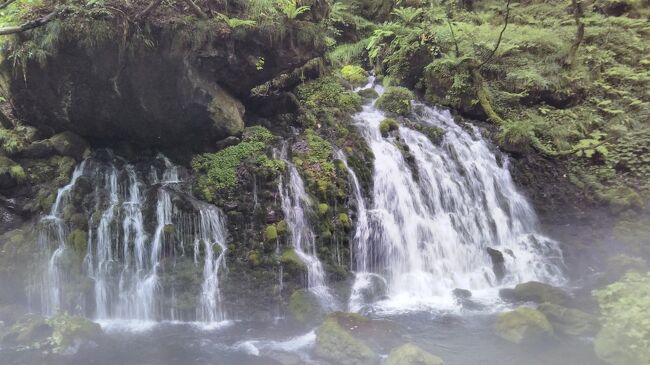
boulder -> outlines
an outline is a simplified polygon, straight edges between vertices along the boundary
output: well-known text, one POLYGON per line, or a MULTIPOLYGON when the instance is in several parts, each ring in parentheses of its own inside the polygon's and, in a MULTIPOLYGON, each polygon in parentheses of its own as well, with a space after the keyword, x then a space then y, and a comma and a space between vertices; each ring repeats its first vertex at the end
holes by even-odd
POLYGON ((564 305, 568 301, 569 297, 565 291, 551 285, 539 282, 532 281, 516 285, 515 289, 502 289, 499 293, 502 299, 513 302, 534 302, 539 304, 546 302, 560 305, 564 305))
POLYGON ((531 308, 521 307, 509 312, 501 313, 497 318, 495 329, 497 335, 506 340, 516 344, 537 342, 553 335, 553 328, 551 324, 542 312, 531 308))
POLYGON ((444 361, 438 357, 431 354, 425 351, 419 347, 413 344, 405 344, 391 351, 386 361, 385 365, 444 365, 444 361))
POLYGON ((318 357, 336 364, 347 365, 374 365, 379 363, 379 357, 366 343, 354 336, 354 331, 361 326, 363 326, 369 322, 368 318, 356 314, 344 313, 339 312, 329 315, 317 331, 315 352, 318 357))
POLYGON ((543 303, 536 308, 545 315, 555 330, 566 335, 575 336, 590 336, 595 335, 598 330, 599 324, 596 318, 589 314, 579 310, 571 308, 567 308, 562 306, 550 303, 543 303))
MULTIPOLYGON (((34 58, 27 58, 17 66, 6 57, 0 63, 0 71, 6 79, 12 105, 18 118, 46 133, 70 131, 89 140, 107 144, 127 142, 143 147, 171 147, 186 145, 197 150, 204 146, 211 146, 217 140, 241 133, 244 127, 244 105, 250 99, 250 90, 282 74, 289 72, 322 55, 325 49, 311 42, 298 42, 288 37, 282 42, 271 42, 267 33, 254 29, 238 29, 237 36, 216 26, 208 29, 192 29, 193 24, 177 25, 182 19, 167 19, 163 22, 143 24, 148 42, 137 41, 140 37, 128 37, 127 45, 122 44, 122 31, 110 24, 80 16, 68 21, 69 26, 61 30, 58 39, 66 39, 52 44, 51 55, 41 64, 34 58), (87 43, 88 35, 73 31, 90 25, 117 33, 105 36, 105 41, 87 43), (187 38, 202 39, 196 43, 188 42, 187 38), (264 59, 264 67, 259 69, 259 59, 264 59), (77 28, 69 22, 79 22, 77 28)), ((311 9, 306 16, 318 18, 328 14, 327 0, 310 0, 311 9)), ((43 42, 39 33, 26 34, 14 47, 21 47, 23 42, 43 42)), ((315 24, 303 21, 300 27, 315 28, 315 24)))
POLYGON ((379 97, 375 103, 376 107, 387 112, 403 116, 408 116, 411 112, 412 108, 411 104, 411 100, 415 98, 414 94, 406 88, 397 86, 391 86, 386 88, 384 93, 379 97))
POLYGON ((81 160, 84 154, 89 147, 88 143, 83 138, 72 132, 68 131, 56 134, 50 138, 32 143, 25 148, 20 154, 22 157, 37 158, 47 158, 55 155, 59 155, 71 157, 78 161, 81 160))

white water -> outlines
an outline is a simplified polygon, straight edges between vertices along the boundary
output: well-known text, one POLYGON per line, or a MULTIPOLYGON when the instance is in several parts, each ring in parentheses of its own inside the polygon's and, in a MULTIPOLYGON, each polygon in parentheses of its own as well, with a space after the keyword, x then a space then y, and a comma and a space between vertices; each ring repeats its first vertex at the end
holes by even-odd
POLYGON ((50 215, 43 218, 41 243, 44 250, 53 250, 41 286, 40 294, 41 311, 49 316, 61 310, 92 317, 102 321, 135 321, 141 323, 150 323, 155 321, 185 319, 206 322, 217 322, 225 319, 219 287, 219 274, 225 269, 226 233, 222 214, 216 207, 196 200, 183 190, 178 168, 162 155, 158 157, 165 165, 160 179, 154 166, 147 174, 139 174, 134 166, 109 154, 108 162, 92 158, 77 166, 70 184, 60 190, 50 215), (92 295, 75 294, 67 286, 65 272, 70 270, 70 261, 76 253, 68 247, 67 236, 70 229, 63 220, 63 212, 71 207, 70 194, 82 176, 95 187, 88 197, 90 209, 99 213, 89 212, 86 255, 83 260, 83 272, 92 286, 92 295), (186 244, 191 242, 193 254, 184 261, 192 262, 202 274, 194 314, 181 313, 173 306, 176 302, 175 291, 182 288, 166 288, 162 279, 166 266, 175 266, 185 254, 186 244), (148 234, 145 214, 147 205, 155 204, 155 227, 148 234), (192 208, 178 209, 172 201, 176 198, 186 200, 192 208), (156 198, 148 202, 147 196, 156 198))
POLYGON ((319 300, 324 309, 334 310, 336 306, 335 301, 326 282, 326 275, 322 264, 317 256, 315 235, 311 228, 308 216, 311 211, 311 201, 305 190, 303 181, 295 166, 288 159, 288 146, 284 144, 280 152, 276 152, 276 157, 284 161, 288 170, 288 180, 285 184, 285 176, 280 176, 278 186, 281 199, 281 206, 290 232, 292 245, 297 255, 307 268, 307 287, 319 300))
MULTIPOLYGON (((531 280, 562 283, 562 273, 554 262, 561 261, 561 253, 556 242, 538 233, 535 214, 525 198, 516 190, 508 170, 507 162, 501 165, 476 128, 468 127, 467 131, 455 123, 449 113, 418 105, 422 111, 417 122, 442 128, 446 132, 440 146, 434 144, 424 134, 404 126, 399 127, 399 137, 415 159, 417 174, 413 174, 394 137, 383 138, 378 128, 385 115, 371 104, 356 116, 357 125, 374 154, 375 160, 371 208, 359 203, 359 218, 354 238, 353 262, 357 275, 348 309, 358 311, 373 297, 375 307, 389 311, 398 311, 428 308, 443 309, 459 309, 451 290, 460 288, 472 290, 474 298, 489 302, 498 300, 497 288, 531 280), (499 250, 504 254, 506 273, 502 281, 496 278, 487 247, 499 250)), ((354 173, 350 170, 356 194, 361 194, 354 173)))

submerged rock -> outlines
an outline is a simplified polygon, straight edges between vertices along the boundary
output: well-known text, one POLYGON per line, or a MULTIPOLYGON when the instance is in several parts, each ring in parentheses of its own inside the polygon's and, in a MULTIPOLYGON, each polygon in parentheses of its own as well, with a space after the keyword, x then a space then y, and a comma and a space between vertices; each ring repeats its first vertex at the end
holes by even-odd
POLYGON ((542 312, 531 308, 521 307, 509 312, 501 313, 497 318, 495 329, 497 335, 506 340, 518 344, 523 343, 540 341, 553 335, 553 328, 551 324, 542 312))
POLYGON ((539 282, 532 281, 516 285, 515 289, 502 289, 499 293, 501 298, 507 301, 516 302, 529 302, 542 303, 546 302, 560 305, 564 305, 568 301, 569 297, 565 291, 551 285, 539 282))
POLYGON ((317 331, 316 346, 315 351, 317 356, 336 364, 347 365, 373 365, 378 363, 379 359, 378 355, 364 342, 353 335, 354 330, 368 323, 369 319, 358 314, 344 313, 338 313, 330 314, 317 331))
POLYGON ((588 336, 593 335, 598 331, 599 325, 596 318, 589 314, 579 310, 565 307, 550 303, 543 303, 536 308, 544 314, 552 325, 554 329, 564 334, 574 336, 588 336))
POLYGON ((428 352, 413 344, 405 344, 391 351, 386 361, 385 365, 444 365, 444 361, 440 358, 428 352))

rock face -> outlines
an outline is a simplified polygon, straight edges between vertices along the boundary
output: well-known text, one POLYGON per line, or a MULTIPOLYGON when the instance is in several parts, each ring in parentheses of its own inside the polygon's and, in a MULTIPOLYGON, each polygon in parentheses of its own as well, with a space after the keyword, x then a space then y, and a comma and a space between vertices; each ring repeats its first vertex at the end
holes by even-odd
POLYGON ((517 285, 514 289, 502 289, 500 292, 500 296, 505 300, 516 302, 524 302, 528 301, 538 303, 542 303, 546 302, 560 305, 564 305, 568 300, 568 295, 564 290, 544 283, 531 281, 517 285))
POLYGON ((405 344, 391 351, 386 361, 386 365, 444 365, 444 361, 438 357, 431 354, 412 344, 405 344))
POLYGON ((169 146, 191 141, 195 145, 241 133, 244 127, 244 101, 249 96, 251 88, 272 78, 281 72, 300 66, 322 52, 316 47, 303 47, 290 40, 274 44, 255 30, 243 31, 235 38, 227 28, 219 30, 220 25, 215 22, 213 33, 198 44, 189 44, 180 39, 182 32, 193 32, 190 28, 182 31, 170 29, 168 25, 152 26, 151 34, 147 35, 155 46, 149 46, 131 39, 126 51, 117 36, 90 46, 84 42, 81 34, 60 34, 62 41, 55 45, 54 56, 48 57, 44 64, 28 58, 23 69, 18 70, 9 60, 1 64, 2 72, 8 81, 8 86, 17 116, 48 134, 70 130, 91 141, 108 142, 118 140, 125 140, 147 146, 169 146), (264 67, 260 71, 257 61, 264 58, 264 67))
POLYGON ((318 356, 335 364, 348 365, 373 365, 379 362, 378 355, 363 342, 352 334, 350 331, 363 325, 370 320, 362 316, 354 314, 338 313, 334 313, 327 318, 317 331, 316 346, 315 352, 318 356))
POLYGON ((488 247, 487 252, 491 259, 493 267, 493 270, 498 281, 501 281, 505 275, 506 270, 505 267, 505 262, 503 254, 501 251, 488 247))
POLYGON ((512 311, 500 314, 497 318, 495 328, 497 335, 506 340, 518 344, 522 343, 535 342, 541 340, 553 334, 553 328, 551 324, 542 312, 531 308, 521 307, 512 311))
POLYGON ((543 313, 552 325, 555 330, 564 334, 572 336, 588 336, 593 335, 598 331, 599 325, 596 318, 582 311, 576 309, 563 307, 552 303, 542 303, 538 308, 539 311, 543 313))

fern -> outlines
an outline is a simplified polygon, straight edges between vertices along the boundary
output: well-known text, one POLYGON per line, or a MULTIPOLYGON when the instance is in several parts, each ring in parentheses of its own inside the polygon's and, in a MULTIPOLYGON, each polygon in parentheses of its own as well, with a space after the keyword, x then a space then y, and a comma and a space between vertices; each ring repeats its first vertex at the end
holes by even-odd
POLYGON ((422 15, 423 11, 421 8, 405 7, 401 8, 394 9, 392 13, 400 18, 407 25, 412 23, 416 20, 422 15))
POLYGON ((294 20, 295 19, 302 14, 310 10, 310 6, 300 6, 297 0, 276 0, 281 12, 290 20, 294 20))
POLYGON ((238 27, 247 28, 254 27, 257 23, 256 21, 252 20, 236 18, 236 17, 231 18, 224 14, 218 13, 218 18, 225 22, 228 26, 229 27, 233 29, 240 28, 238 27))

